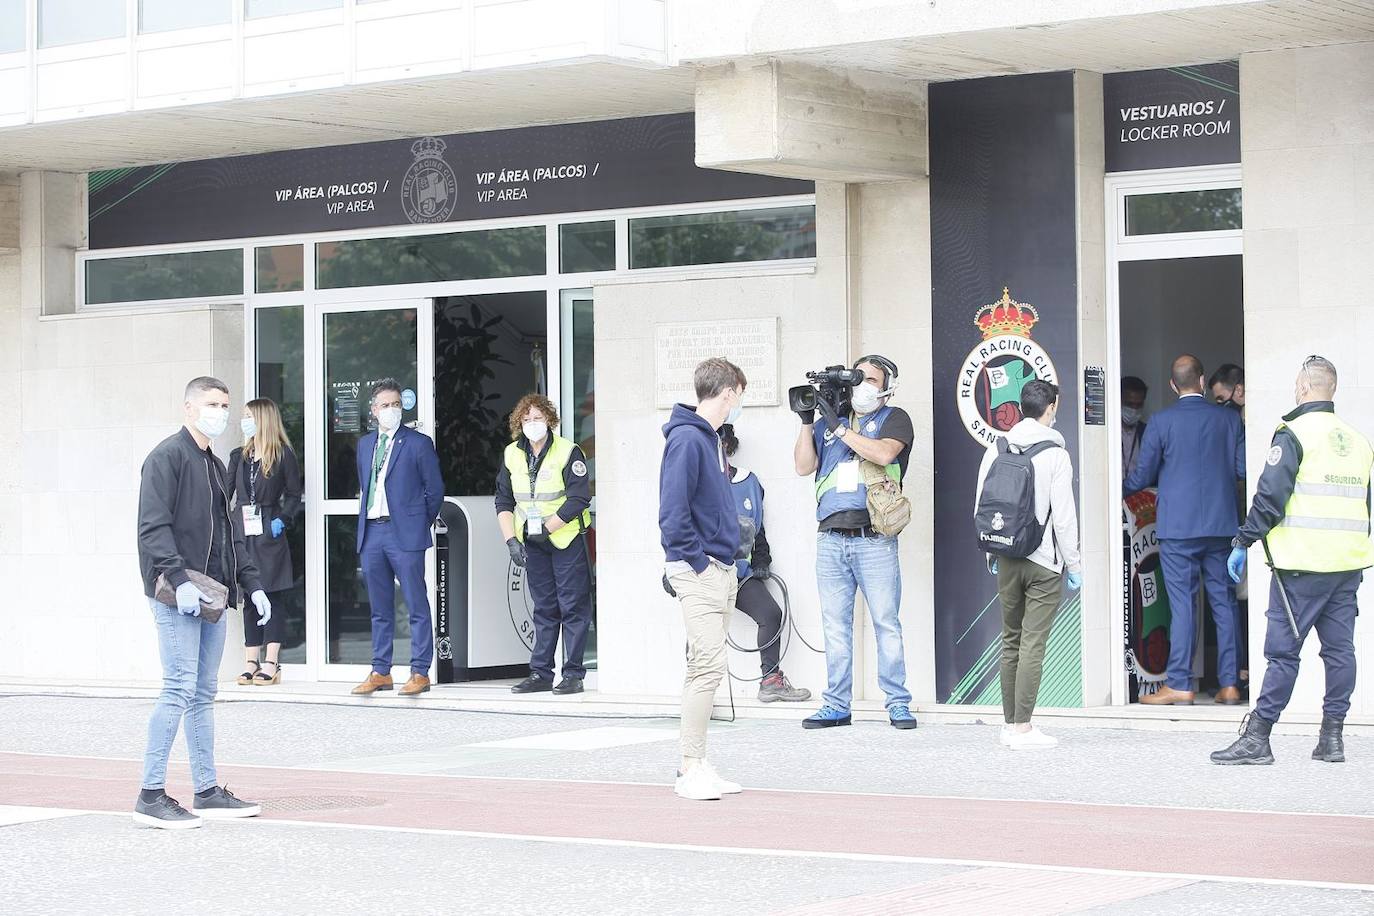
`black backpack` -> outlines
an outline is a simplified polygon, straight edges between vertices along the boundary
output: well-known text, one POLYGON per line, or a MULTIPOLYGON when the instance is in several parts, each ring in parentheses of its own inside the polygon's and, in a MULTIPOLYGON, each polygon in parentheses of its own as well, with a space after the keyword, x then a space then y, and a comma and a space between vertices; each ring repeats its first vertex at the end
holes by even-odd
POLYGON ((1022 451, 1014 451, 1004 436, 997 441, 998 454, 987 473, 975 513, 975 526, 979 549, 989 554, 1012 558, 1025 558, 1031 555, 1042 542, 1049 518, 1042 523, 1036 517, 1035 475, 1032 460, 1040 452, 1059 446, 1052 442, 1041 442, 1022 451))

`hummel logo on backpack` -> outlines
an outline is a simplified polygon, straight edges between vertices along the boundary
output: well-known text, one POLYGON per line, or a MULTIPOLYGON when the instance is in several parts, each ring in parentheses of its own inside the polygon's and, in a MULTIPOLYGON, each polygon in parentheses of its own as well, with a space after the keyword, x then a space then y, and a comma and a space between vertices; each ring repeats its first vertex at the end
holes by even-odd
POLYGON ((1006 437, 997 440, 998 454, 988 471, 975 514, 975 525, 979 549, 998 556, 1013 558, 1027 558, 1041 545, 1049 518, 1042 522, 1036 518, 1035 476, 1032 459, 1042 451, 1060 446, 1053 442, 1041 442, 1022 451, 1013 451, 1006 437))

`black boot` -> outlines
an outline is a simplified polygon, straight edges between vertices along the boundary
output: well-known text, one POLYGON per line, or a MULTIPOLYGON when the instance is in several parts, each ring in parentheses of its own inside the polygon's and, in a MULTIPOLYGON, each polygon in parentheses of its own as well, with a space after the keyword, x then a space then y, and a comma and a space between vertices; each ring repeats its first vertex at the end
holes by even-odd
POLYGON ((1345 762, 1342 731, 1343 721, 1323 717, 1321 725, 1318 742, 1312 754, 1313 759, 1332 763, 1345 762))
POLYGON ((1221 765, 1236 765, 1247 764, 1266 765, 1273 764, 1274 758, 1270 747, 1269 738, 1273 723, 1251 713, 1243 720, 1240 731, 1240 737, 1226 749, 1214 752, 1209 756, 1213 763, 1221 765))

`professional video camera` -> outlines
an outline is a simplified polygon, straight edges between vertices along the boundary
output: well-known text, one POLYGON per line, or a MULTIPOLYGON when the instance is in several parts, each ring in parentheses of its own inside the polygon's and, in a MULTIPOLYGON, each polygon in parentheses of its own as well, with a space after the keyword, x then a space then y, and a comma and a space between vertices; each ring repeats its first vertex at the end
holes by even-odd
POLYGON ((851 369, 836 364, 819 371, 812 371, 805 373, 809 384, 792 387, 788 390, 789 408, 795 412, 816 411, 818 398, 823 399, 839 414, 847 412, 852 389, 865 381, 864 372, 858 369, 851 369))

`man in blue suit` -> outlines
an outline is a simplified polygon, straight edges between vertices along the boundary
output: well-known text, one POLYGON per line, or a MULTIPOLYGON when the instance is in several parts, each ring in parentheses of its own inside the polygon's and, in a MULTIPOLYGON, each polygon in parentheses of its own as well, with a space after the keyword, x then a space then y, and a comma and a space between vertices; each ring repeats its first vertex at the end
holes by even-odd
POLYGON ((401 384, 390 377, 372 385, 371 408, 378 429, 362 437, 357 446, 357 469, 361 488, 357 545, 370 602, 373 652, 372 670, 367 679, 351 692, 362 697, 394 687, 391 673, 395 615, 394 596, 397 581, 409 612, 412 651, 411 675, 398 694, 413 697, 430 689, 429 671, 433 658, 432 620, 425 577, 425 551, 432 546, 432 527, 444 500, 444 488, 434 442, 427 436, 402 425, 401 384))
POLYGON ((1151 705, 1191 705, 1194 701, 1192 666, 1196 632, 1195 603, 1200 578, 1209 598, 1217 632, 1219 689, 1215 702, 1231 705, 1241 703, 1237 667, 1238 641, 1235 600, 1226 568, 1231 538, 1238 524, 1236 482, 1244 477, 1244 428, 1238 412, 1214 404, 1203 396, 1203 366, 1195 356, 1182 355, 1172 365, 1171 387, 1180 398, 1176 404, 1153 417, 1146 429, 1135 468, 1122 486, 1125 496, 1158 485, 1156 529, 1160 544, 1160 560, 1172 613, 1166 685, 1155 693, 1142 696, 1140 702, 1151 705))

